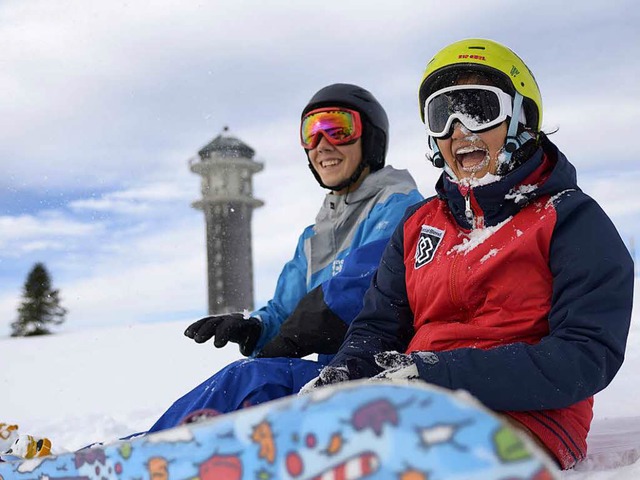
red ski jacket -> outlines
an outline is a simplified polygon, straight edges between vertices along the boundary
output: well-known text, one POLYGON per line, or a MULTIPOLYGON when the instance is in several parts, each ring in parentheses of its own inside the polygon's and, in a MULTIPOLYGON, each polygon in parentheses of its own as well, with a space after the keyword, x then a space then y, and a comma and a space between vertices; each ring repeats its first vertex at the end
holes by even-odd
POLYGON ((438 361, 426 363, 420 355, 413 355, 422 380, 448 388, 467 390, 491 409, 504 412, 528 428, 546 445, 564 469, 572 466, 586 456, 586 439, 592 417, 593 395, 609 383, 622 364, 631 315, 634 265, 614 226, 596 202, 580 191, 575 180, 575 169, 549 140, 543 139, 543 147, 517 169, 496 182, 470 189, 453 183, 443 174, 437 186, 438 195, 411 208, 387 246, 377 273, 365 297, 364 309, 351 325, 343 345, 330 365, 347 365, 354 377, 376 375, 380 370, 373 361, 374 353, 387 350, 436 352, 438 361))

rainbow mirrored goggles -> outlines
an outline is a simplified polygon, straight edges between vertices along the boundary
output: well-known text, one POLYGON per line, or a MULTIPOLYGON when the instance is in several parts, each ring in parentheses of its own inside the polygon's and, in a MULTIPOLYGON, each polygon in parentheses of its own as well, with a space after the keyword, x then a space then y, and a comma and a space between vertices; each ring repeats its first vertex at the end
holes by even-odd
POLYGON ((313 110, 309 112, 302 118, 300 131, 301 143, 303 147, 308 150, 315 148, 320 140, 320 135, 322 135, 333 145, 343 145, 354 141, 361 137, 362 133, 362 124, 359 112, 350 109, 338 107, 327 107, 313 110))
MULTIPOLYGON (((499 88, 493 86, 479 85, 458 85, 439 90, 428 97, 424 105, 426 130, 428 135, 435 138, 447 138, 451 133, 453 121, 459 121, 469 130, 473 132, 479 132, 490 129, 500 124, 512 115, 512 97, 499 88)), ((521 109, 519 121, 525 123, 524 113, 521 109)))

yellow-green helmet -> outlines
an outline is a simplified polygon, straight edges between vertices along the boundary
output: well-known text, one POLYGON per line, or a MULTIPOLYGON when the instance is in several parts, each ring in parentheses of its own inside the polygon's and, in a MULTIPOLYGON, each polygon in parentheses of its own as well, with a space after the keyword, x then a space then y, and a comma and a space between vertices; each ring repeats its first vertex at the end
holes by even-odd
POLYGON ((451 44, 445 47, 434 56, 427 65, 419 89, 419 105, 421 118, 424 123, 424 104, 429 95, 440 89, 451 85, 457 71, 474 71, 488 76, 494 80, 500 88, 514 96, 516 90, 524 97, 523 103, 528 128, 536 132, 540 131, 542 120, 542 100, 538 85, 532 73, 524 62, 513 51, 497 42, 486 39, 466 39, 451 44))

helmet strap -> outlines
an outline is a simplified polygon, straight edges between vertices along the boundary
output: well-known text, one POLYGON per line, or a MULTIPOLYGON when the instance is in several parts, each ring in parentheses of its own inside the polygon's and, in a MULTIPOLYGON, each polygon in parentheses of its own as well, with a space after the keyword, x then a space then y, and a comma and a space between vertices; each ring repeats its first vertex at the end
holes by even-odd
POLYGON ((535 139, 535 136, 529 130, 524 130, 519 134, 517 134, 519 123, 520 114, 523 102, 523 96, 517 92, 514 97, 513 109, 504 145, 502 149, 503 155, 499 160, 497 175, 502 175, 513 169, 512 160, 512 155, 521 148, 524 144, 530 140, 535 139))
POLYGON ((427 159, 437 168, 442 168, 446 165, 443 157, 437 145, 436 141, 433 137, 429 136, 428 139, 428 145, 432 152, 431 154, 429 153, 426 154, 427 159))
POLYGON ((510 162, 511 156, 522 144, 520 140, 520 136, 516 136, 518 128, 519 119, 523 101, 523 96, 517 91, 514 98, 512 113, 504 146, 505 158, 504 163, 507 164, 510 162))
POLYGON ((455 173, 445 161, 440 151, 434 138, 429 136, 429 146, 432 151, 432 154, 427 153, 426 156, 429 161, 437 168, 441 168, 447 173, 449 177, 453 179, 458 179, 455 173))

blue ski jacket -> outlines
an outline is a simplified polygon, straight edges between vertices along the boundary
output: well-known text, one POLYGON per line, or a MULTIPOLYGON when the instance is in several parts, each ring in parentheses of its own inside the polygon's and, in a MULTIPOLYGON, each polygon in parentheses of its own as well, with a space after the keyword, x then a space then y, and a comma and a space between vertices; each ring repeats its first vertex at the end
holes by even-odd
POLYGON ((253 356, 272 357, 301 357, 313 353, 321 354, 319 360, 327 361, 330 355, 336 352, 343 339, 348 326, 362 308, 362 299, 388 240, 408 207, 423 200, 411 175, 405 170, 399 170, 387 166, 368 175, 358 189, 345 195, 328 194, 316 218, 315 224, 306 228, 300 236, 293 258, 285 265, 279 277, 273 299, 264 307, 251 314, 261 320, 263 329, 253 356))

